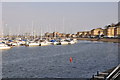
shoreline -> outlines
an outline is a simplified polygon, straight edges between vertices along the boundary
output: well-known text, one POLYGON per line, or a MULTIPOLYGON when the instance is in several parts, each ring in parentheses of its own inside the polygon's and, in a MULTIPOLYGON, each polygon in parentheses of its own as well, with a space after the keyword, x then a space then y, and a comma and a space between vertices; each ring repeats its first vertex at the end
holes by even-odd
POLYGON ((76 38, 74 39, 81 40, 94 41, 98 41, 107 42, 120 43, 120 39, 115 39, 103 38, 100 39, 96 38, 76 38))

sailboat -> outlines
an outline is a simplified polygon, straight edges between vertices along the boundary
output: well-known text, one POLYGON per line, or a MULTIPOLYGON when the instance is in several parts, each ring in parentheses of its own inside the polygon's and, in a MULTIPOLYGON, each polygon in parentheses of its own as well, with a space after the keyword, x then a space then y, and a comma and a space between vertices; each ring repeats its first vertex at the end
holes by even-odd
MULTIPOLYGON (((65 39, 61 39, 60 42, 61 45, 67 45, 68 43, 69 42, 65 39)), ((64 23, 64 15, 63 18, 63 34, 65 32, 64 23)))
POLYGON ((51 40, 53 41, 53 45, 58 45, 59 43, 56 39, 57 39, 56 30, 56 26, 55 28, 54 39, 55 40, 51 40))
POLYGON ((73 44, 77 43, 77 39, 71 39, 69 42, 69 44, 73 44))
POLYGON ((28 46, 39 46, 39 44, 40 46, 39 41, 35 41, 35 38, 34 29, 33 25, 34 27, 33 22, 32 20, 32 27, 33 33, 32 31, 33 40, 31 41, 27 41, 25 45, 28 46))
POLYGON ((42 42, 40 42, 40 46, 47 46, 52 44, 50 43, 46 40, 42 42))
POLYGON ((39 46, 39 42, 29 41, 27 43, 26 41, 26 46, 39 46))
POLYGON ((69 43, 67 40, 63 39, 60 41, 61 46, 62 45, 68 45, 69 43))
MULTIPOLYGON (((2 30, 1 33, 2 31, 1 35, 2 33, 1 38, 0 45, 0 49, 10 49, 11 47, 7 45, 4 43, 3 44, 3 40, 2 40, 4 35, 3 34, 3 29, 0 30, 2 30)), ((6 25, 7 25, 7 24, 6 23, 6 25)))
POLYGON ((42 27, 41 29, 40 33, 41 31, 40 36, 40 44, 38 45, 43 46, 47 46, 52 44, 46 40, 43 40, 42 35, 42 27))

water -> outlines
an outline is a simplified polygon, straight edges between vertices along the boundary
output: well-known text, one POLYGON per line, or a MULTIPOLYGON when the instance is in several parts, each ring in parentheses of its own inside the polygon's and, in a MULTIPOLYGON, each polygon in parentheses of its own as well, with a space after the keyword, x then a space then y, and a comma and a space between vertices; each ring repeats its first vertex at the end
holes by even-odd
POLYGON ((101 72, 111 68, 117 65, 118 63, 118 44, 116 43, 97 42, 86 41, 80 41, 76 44, 72 45, 67 45, 61 46, 63 45, 51 46, 33 47, 15 47, 9 50, 6 50, 2 52, 3 68, 3 78, 91 78, 94 73, 95 75, 97 71, 101 71, 101 72), (69 58, 71 57, 73 58, 73 62, 71 63, 69 62, 69 58))

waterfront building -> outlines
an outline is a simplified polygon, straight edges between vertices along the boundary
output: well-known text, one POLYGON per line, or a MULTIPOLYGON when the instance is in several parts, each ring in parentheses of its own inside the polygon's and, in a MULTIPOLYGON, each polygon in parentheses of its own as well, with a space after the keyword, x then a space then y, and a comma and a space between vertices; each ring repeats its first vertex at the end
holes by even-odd
POLYGON ((66 35, 67 34, 63 33, 58 34, 61 36, 59 37, 66 37, 66 35))
POLYGON ((53 37, 53 33, 47 33, 49 32, 45 33, 45 37, 53 37))
POLYGON ((66 34, 66 37, 69 38, 73 35, 71 34, 66 34))
POLYGON ((119 37, 120 37, 120 27, 116 27, 116 36, 119 37))
POLYGON ((90 35, 90 31, 84 31, 83 33, 83 37, 89 37, 90 35))
POLYGON ((107 37, 115 37, 117 32, 117 27, 111 27, 107 28, 107 37))
POLYGON ((81 32, 77 32, 76 36, 79 37, 90 37, 91 35, 91 31, 83 31, 81 32))
POLYGON ((82 38, 95 37, 101 38, 106 37, 120 37, 120 22, 116 24, 111 23, 113 24, 105 26, 105 29, 100 28, 94 29, 93 29, 90 31, 82 31, 78 32, 75 34, 68 34, 56 32, 50 33, 45 33, 45 36, 48 37, 69 37, 67 38, 72 37, 76 37, 80 38, 78 37, 82 38))
POLYGON ((49 32, 45 33, 45 37, 66 37, 66 34, 64 33, 60 33, 58 32, 48 33, 49 32))
POLYGON ((49 32, 45 33, 45 37, 49 37, 49 33, 47 33, 49 32))
POLYGON ((91 30, 91 36, 99 36, 104 34, 104 29, 100 28, 95 29, 91 30))
POLYGON ((107 29, 103 29, 103 36, 106 37, 107 37, 107 29))
POLYGON ((77 34, 77 37, 82 37, 83 33, 84 32, 77 32, 76 36, 77 34))
POLYGON ((72 35, 70 36, 74 38, 78 36, 76 34, 72 34, 72 35))

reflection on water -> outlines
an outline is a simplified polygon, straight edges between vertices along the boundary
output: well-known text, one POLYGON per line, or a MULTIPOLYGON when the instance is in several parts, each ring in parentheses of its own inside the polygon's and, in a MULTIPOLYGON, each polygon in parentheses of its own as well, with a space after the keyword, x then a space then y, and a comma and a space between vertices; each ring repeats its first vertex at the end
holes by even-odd
POLYGON ((95 42, 88 41, 79 41, 79 43, 72 45, 67 45, 61 46, 63 45, 53 46, 34 47, 15 47, 9 50, 3 51, 3 58, 2 56, 3 62, 3 77, 14 78, 55 78, 89 78, 98 71, 104 71, 113 67, 117 65, 118 63, 118 44, 116 43, 95 42), (73 62, 71 63, 69 62, 69 58, 71 57, 73 58, 73 62))

